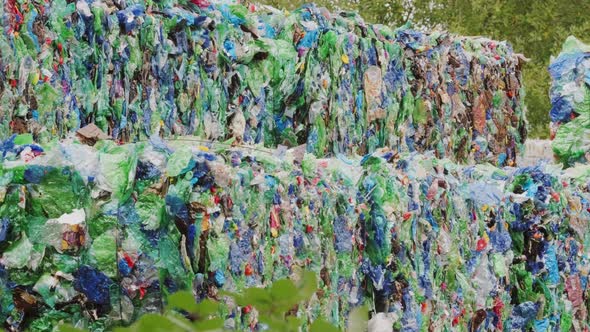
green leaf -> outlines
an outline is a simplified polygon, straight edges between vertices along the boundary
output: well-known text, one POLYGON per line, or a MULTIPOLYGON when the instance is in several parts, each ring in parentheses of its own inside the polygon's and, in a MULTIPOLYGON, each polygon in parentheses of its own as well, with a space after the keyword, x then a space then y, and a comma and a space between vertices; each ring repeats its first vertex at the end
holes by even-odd
POLYGON ((310 328, 310 332, 340 332, 338 328, 322 319, 317 319, 311 324, 310 328))
POLYGON ((201 321, 194 323, 193 326, 195 327, 196 331, 213 331, 222 329, 224 324, 224 320, 221 318, 213 318, 215 319, 201 321))
POLYGON ((73 326, 69 324, 63 324, 58 327, 58 332, 84 332, 84 330, 76 328, 73 326))
POLYGON ((286 279, 282 279, 274 282, 271 288, 270 293, 274 302, 279 303, 290 306, 297 304, 299 301, 297 296, 298 292, 295 286, 291 280, 286 279))
POLYGON ((303 320, 294 316, 291 316, 287 317, 287 324, 289 328, 290 331, 298 331, 301 326, 303 325, 303 320))
POLYGON ((128 332, 135 331, 130 327, 116 327, 112 330, 115 332, 128 332))
POLYGON ((268 325, 270 331, 276 331, 287 332, 289 331, 289 327, 286 321, 282 320, 277 317, 264 316, 260 316, 259 321, 267 325, 268 325))
POLYGON ((195 299, 193 295, 190 291, 180 291, 173 294, 168 297, 168 307, 180 309, 185 310, 191 313, 197 312, 198 308, 195 299))
POLYGON ((233 299, 237 299, 242 296, 240 294, 227 291, 223 290, 219 290, 218 295, 222 296, 226 296, 229 297, 233 299))
POLYGON ((252 287, 254 288, 249 288, 244 291, 244 295, 236 299, 238 305, 243 306, 251 305, 260 311, 264 312, 269 311, 272 305, 272 299, 270 294, 267 290, 260 288, 252 287))
POLYGON ((195 312, 201 316, 208 316, 217 313, 219 306, 217 302, 207 299, 197 304, 197 309, 195 312))
POLYGON ((317 278, 315 273, 310 271, 305 271, 302 278, 300 283, 298 286, 299 290, 298 295, 299 299, 307 301, 313 294, 313 293, 317 291, 317 278))
POLYGON ((366 305, 357 307, 352 310, 349 315, 349 319, 347 329, 347 331, 366 331, 368 327, 368 315, 369 307, 366 305))

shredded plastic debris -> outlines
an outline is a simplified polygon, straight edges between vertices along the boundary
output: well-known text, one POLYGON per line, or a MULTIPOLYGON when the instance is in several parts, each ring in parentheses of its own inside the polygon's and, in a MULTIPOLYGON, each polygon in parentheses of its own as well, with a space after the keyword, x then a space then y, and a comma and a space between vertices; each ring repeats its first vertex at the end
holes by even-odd
POLYGON ((1 56, 0 83, 0 138, 6 139, 13 133, 32 133, 37 142, 46 142, 92 124, 117 141, 136 142, 155 134, 167 136, 193 135, 210 140, 236 139, 240 143, 261 144, 267 147, 307 145, 307 151, 321 157, 342 153, 364 155, 384 146, 399 152, 430 151, 462 163, 488 161, 500 166, 512 165, 526 137, 521 72, 523 57, 514 53, 508 43, 481 38, 460 37, 443 32, 423 33, 406 26, 397 29, 365 23, 356 13, 332 13, 310 4, 289 14, 270 7, 212 4, 205 1, 133 1, 129 2, 75 1, 58 0, 40 3, 10 1, 0 14, 5 18, 0 40, 1 56))

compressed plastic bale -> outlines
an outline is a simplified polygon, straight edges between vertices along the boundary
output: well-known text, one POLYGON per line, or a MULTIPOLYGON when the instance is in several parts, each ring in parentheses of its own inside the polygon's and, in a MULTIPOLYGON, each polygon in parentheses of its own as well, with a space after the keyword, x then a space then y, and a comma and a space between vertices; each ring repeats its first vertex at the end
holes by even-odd
MULTIPOLYGON (((125 202, 104 193, 93 200, 83 199, 90 236, 89 245, 59 254, 48 244, 38 267, 7 268, 0 276, 2 290, 11 285, 37 287, 43 294, 38 301, 53 303, 71 314, 62 320, 89 327, 104 326, 112 328, 137 319, 142 313, 159 311, 166 294, 191 287, 199 300, 223 290, 237 291, 254 286, 264 287, 299 270, 315 270, 320 290, 309 302, 300 305, 299 312, 315 319, 319 316, 343 328, 349 309, 369 302, 377 313, 383 313, 396 329, 476 329, 492 331, 529 328, 587 326, 587 281, 590 270, 587 250, 590 198, 587 191, 590 172, 586 164, 565 170, 544 163, 533 167, 500 169, 490 165, 461 166, 451 161, 418 154, 398 155, 394 150, 381 150, 363 158, 345 157, 324 159, 296 150, 271 150, 230 147, 224 145, 190 146, 191 156, 180 176, 165 177, 166 165, 159 164, 149 143, 139 143, 122 151, 159 167, 160 177, 137 171, 144 166, 137 163, 130 196, 125 202), (112 228, 117 231, 112 256, 117 258, 117 274, 113 276, 91 259, 93 242, 112 228), (63 286, 70 282, 77 296, 88 299, 74 303, 43 289, 48 274, 58 276, 64 274, 63 286), (98 321, 77 314, 90 304, 97 308, 98 321), (145 205, 163 210, 158 224, 152 223, 145 205), (98 222, 107 222, 106 228, 91 225, 98 222)), ((5 202, 0 209, 1 217, 33 219, 36 227, 45 225, 43 210, 30 205, 8 211, 5 202)), ((20 329, 43 323, 39 319, 54 312, 42 305, 38 315, 15 310, 13 314, 3 312, 2 320, 20 315, 27 318, 15 323, 20 329)), ((2 172, 23 173, 45 159, 40 156, 28 162, 18 159, 2 172)), ((36 185, 15 175, 6 183, 8 196, 20 197, 19 187, 36 185)), ((220 317, 233 317, 236 330, 249 328, 241 325, 242 309, 232 307, 220 317)), ((173 159, 168 151, 187 144, 183 139, 164 146, 157 142, 164 161, 173 159)), ((21 232, 10 232, 7 237, 9 245, 23 240, 21 232)), ((82 195, 92 195, 97 185, 88 181, 82 195)), ((11 287, 7 304, 13 303, 12 296, 20 291, 11 287)), ((61 155, 59 148, 45 153, 61 155)), ((33 246, 39 243, 26 233, 33 246)))
POLYGON ((308 150, 320 157, 342 153, 366 154, 384 146, 400 151, 435 151, 441 157, 449 157, 459 162, 491 162, 498 165, 512 164, 526 137, 525 109, 522 101, 521 72, 523 57, 514 53, 509 44, 481 38, 460 37, 444 32, 423 33, 406 26, 395 29, 366 23, 357 14, 333 13, 310 4, 288 14, 266 6, 246 6, 217 3, 205 6, 175 1, 152 3, 141 1, 119 5, 81 1, 71 3, 57 1, 40 8, 17 3, 6 8, 0 44, 12 51, 3 53, 2 75, 8 82, 0 92, 3 104, 1 137, 5 139, 12 133, 31 133, 38 142, 61 138, 92 122, 116 141, 135 142, 159 133, 163 136, 192 135, 211 140, 235 139, 240 142, 270 147, 306 145, 308 150))
MULTIPOLYGON (((518 181, 512 186, 507 187, 512 189, 516 193, 522 193, 522 190, 525 190, 530 193, 534 189, 538 188, 532 184, 528 185, 528 181, 531 181, 531 177, 527 174, 532 174, 534 179, 542 174, 536 173, 535 169, 523 169, 524 173, 517 176, 518 181)), ((469 283, 462 274, 465 272, 461 273, 453 268, 452 273, 456 275, 456 277, 452 279, 443 279, 443 283, 441 284, 444 289, 448 287, 456 287, 450 285, 454 285, 458 280, 460 285, 462 283, 463 295, 467 299, 469 299, 467 290, 472 289, 471 291, 480 290, 482 289, 479 287, 472 287, 474 288, 469 287, 469 283)), ((480 238, 475 241, 474 245, 477 251, 485 251, 492 243, 496 249, 496 245, 502 245, 495 250, 502 250, 501 253, 507 249, 499 249, 502 248, 506 248, 501 243, 503 242, 497 242, 498 236, 493 234, 497 232, 491 232, 488 236, 484 236, 480 238)), ((519 312, 518 314, 514 316, 513 322, 509 323, 516 328, 522 325, 523 327, 527 324, 532 323, 531 319, 527 317, 522 318, 524 314, 519 312)), ((552 198, 541 192, 535 191, 535 193, 532 197, 538 196, 539 194, 543 201, 550 200, 551 204, 549 204, 549 208, 559 200, 555 195, 551 196, 552 198)), ((515 238, 519 231, 513 232, 521 227, 518 222, 512 222, 512 226, 510 226, 511 233, 513 238, 515 238)), ((481 267, 477 267, 468 261, 464 263, 466 263, 467 270, 471 266, 477 270, 481 271, 481 267)), ((461 324, 460 316, 455 316, 452 320, 457 322, 452 324, 461 324)), ((487 282, 493 282, 494 278, 485 277, 478 280, 484 280, 487 282)), ((476 301, 474 300, 480 301, 482 296, 474 296, 468 301, 476 301)), ((488 204, 482 204, 482 208, 489 211, 490 205, 488 201, 488 204)), ((529 200, 531 198, 527 198, 518 203, 516 203, 518 207, 522 203, 524 207, 525 206, 524 202, 529 200)), ((536 269, 535 264, 531 263, 527 270, 532 269, 536 269)), ((418 239, 421 237, 415 235, 410 239, 418 239)), ((506 259, 510 264, 514 264, 511 259, 506 259)), ((449 212, 450 206, 447 205, 447 213, 449 212)), ((524 252, 527 256, 531 254, 530 252, 524 252)), ((445 253, 448 249, 446 249, 439 252, 445 253)), ((523 296, 523 300, 526 301, 527 296, 523 296)), ((489 273, 485 268, 482 272, 489 273)), ((523 273, 523 277, 526 277, 528 275, 525 273, 523 273)), ((498 199, 496 202, 500 203, 502 201, 498 199)), ((479 316, 481 314, 477 314, 473 319, 479 316)), ((518 257, 518 253, 515 253, 515 257, 518 257)), ((542 325, 541 320, 537 322, 542 325)), ((497 227, 498 223, 496 223, 494 227, 497 227)), ((501 264, 505 264, 504 262, 498 262, 501 264)), ((450 265, 445 268, 450 269, 450 265)), ((484 200, 482 200, 482 203, 487 202, 484 200)), ((488 324, 488 329, 492 329, 491 328, 488 324)), ((500 257, 495 255, 491 257, 500 257)), ((528 280, 534 280, 534 277, 528 280)), ((418 281, 420 285, 421 280, 418 280, 418 281)), ((395 234, 398 232, 394 232, 391 234, 395 234)), ((530 291, 532 291, 532 283, 531 287, 530 291)), ((447 179, 451 179, 448 176, 447 179)), ((426 287, 425 290, 429 290, 426 287)), ((535 296, 530 298, 536 298, 535 296)), ((448 185, 446 188, 449 189, 448 185)), ((513 213, 518 213, 516 212, 510 212, 513 213)), ((439 246, 441 245, 439 241, 439 246)), ((420 287, 425 287, 425 285, 420 287)), ((410 215, 407 216, 410 218, 410 215)), ((517 197, 515 196, 513 199, 517 197)), ((527 237, 525 234, 525 238, 527 237)), ((497 265, 496 263, 493 265, 497 265)), ((485 317, 483 320, 485 321, 485 317)), ((432 186, 429 187, 432 188, 432 186)), ((479 193, 476 194, 479 195, 479 193)), ((475 273, 481 273, 477 272, 475 273)), ((428 292, 425 293, 428 294, 428 292)), ((567 314, 564 317, 565 320, 565 317, 567 314)), ((457 211, 453 212, 454 213, 457 211)), ((412 240, 415 241, 417 240, 412 240)), ((440 246, 439 249, 440 251, 440 246)), ((537 272, 532 272, 535 273, 537 272)), ((375 279, 378 280, 380 279, 375 279)), ((477 280, 479 279, 474 279, 477 280)), ((432 320, 431 323, 432 325, 432 320)), ((448 248, 448 244, 447 247, 448 248)))
POLYGON ((553 58, 548 69, 552 79, 552 83, 550 92, 552 107, 550 112, 551 124, 551 133, 553 150, 560 161, 568 165, 578 162, 587 162, 586 154, 588 150, 586 142, 589 127, 588 118, 590 111, 590 82, 588 74, 590 70, 590 46, 584 44, 573 36, 569 36, 566 40, 560 53, 557 57, 553 58))

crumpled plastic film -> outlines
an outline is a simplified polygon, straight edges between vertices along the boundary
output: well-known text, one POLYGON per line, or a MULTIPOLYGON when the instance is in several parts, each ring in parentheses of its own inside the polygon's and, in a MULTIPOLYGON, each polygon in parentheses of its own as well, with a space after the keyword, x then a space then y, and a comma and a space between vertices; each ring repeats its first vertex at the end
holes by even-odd
POLYGON ((553 149, 559 160, 569 165, 578 162, 587 162, 588 158, 586 154, 590 149, 590 46, 584 44, 571 35, 565 42, 561 52, 557 57, 553 58, 548 69, 552 79, 552 86, 550 92, 552 107, 550 112, 551 124, 551 134, 553 141, 553 149))
MULTIPOLYGON (((214 143, 199 145, 191 136, 167 142, 155 137, 148 142, 112 147, 96 145, 78 158, 107 153, 122 154, 115 160, 135 160, 129 194, 120 195, 120 188, 103 186, 106 177, 85 175, 88 166, 67 152, 76 142, 54 143, 46 146, 2 144, 4 158, 0 175, 2 198, 0 209, 4 237, 0 239, 0 318, 6 328, 49 330, 63 320, 95 331, 129 323, 144 313, 160 311, 167 294, 191 287, 197 299, 220 299, 219 290, 235 291, 254 286, 267 286, 275 280, 296 275, 301 270, 316 271, 320 288, 310 301, 299 306, 297 314, 310 319, 321 317, 343 328, 349 309, 368 302, 399 330, 563 330, 588 328, 588 279, 590 268, 588 221, 590 217, 590 166, 581 165, 565 170, 547 163, 525 168, 497 168, 488 164, 465 166, 429 155, 401 154, 385 148, 361 158, 317 158, 300 148, 271 150, 214 143), (41 193, 54 183, 63 193, 62 215, 48 215, 41 193), (45 151, 31 160, 22 154, 26 147, 45 151), (69 178, 67 185, 56 179, 69 178)), ((250 330, 252 316, 229 302, 221 314, 235 330, 250 330)))
POLYGON ((319 157, 341 153, 367 154, 385 146, 401 152, 435 150, 438 157, 448 157, 460 163, 488 161, 501 166, 512 164, 526 137, 521 71, 523 57, 514 53, 508 43, 479 38, 460 37, 444 32, 423 33, 406 26, 397 29, 365 23, 357 14, 333 13, 310 4, 289 14, 266 6, 249 6, 201 1, 136 1, 115 3, 87 0, 71 2, 60 0, 45 3, 9 1, 0 9, 4 19, 1 33, 0 92, 0 137, 5 139, 13 133, 32 133, 37 141, 43 142, 62 137, 92 122, 117 141, 136 142, 155 134, 167 136, 193 135, 210 140, 225 140, 233 137, 239 142, 269 147, 307 145, 307 150, 319 157))

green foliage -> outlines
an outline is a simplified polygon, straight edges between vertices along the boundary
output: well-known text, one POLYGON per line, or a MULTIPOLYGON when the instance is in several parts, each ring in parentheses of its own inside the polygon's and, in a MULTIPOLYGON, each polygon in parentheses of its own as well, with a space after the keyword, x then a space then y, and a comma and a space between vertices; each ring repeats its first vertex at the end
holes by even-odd
POLYGON ((82 332, 85 330, 79 329, 78 329, 68 324, 64 324, 58 327, 58 332, 82 332))
MULTIPOLYGON (((400 26, 411 20, 416 27, 429 30, 444 29, 466 36, 484 36, 499 40, 507 40, 513 44, 515 51, 522 53, 531 60, 524 66, 524 83, 526 90, 525 102, 528 108, 527 115, 530 127, 530 136, 537 138, 548 138, 549 113, 551 106, 549 98, 550 77, 547 71, 551 55, 557 55, 563 43, 568 35, 573 35, 585 42, 590 42, 590 22, 584 14, 590 12, 590 0, 542 0, 379 0, 315 0, 317 4, 333 10, 338 9, 358 11, 364 19, 371 22, 386 24, 390 26, 400 26)), ((308 1, 260 0, 264 3, 280 8, 294 9, 308 1)))
MULTIPOLYGON (((252 307, 257 311, 259 322, 267 325, 270 331, 298 332, 307 323, 305 318, 288 314, 300 304, 309 300, 317 290, 317 278, 315 273, 306 271, 296 280, 282 279, 275 282, 267 289, 255 287, 249 288, 240 293, 221 292, 221 296, 232 298, 234 302, 243 308, 252 307)), ((144 314, 132 326, 115 328, 114 332, 138 332, 142 331, 159 332, 180 332, 223 331, 224 320, 220 314, 224 303, 207 300, 197 303, 191 291, 179 291, 169 296, 164 314, 144 314)), ((368 306, 354 308, 350 314, 347 331, 365 331, 367 327, 368 311, 368 306)), ((309 327, 309 332, 337 332, 341 330, 320 318, 314 321, 309 327)), ((77 332, 84 331, 67 324, 58 327, 58 332, 77 332)))
POLYGON ((374 1, 360 0, 318 0, 314 1, 296 0, 292 1, 286 0, 263 0, 259 2, 278 8, 283 8, 288 10, 292 10, 300 7, 304 4, 312 2, 325 7, 331 10, 341 10, 360 13, 363 18, 371 22, 379 23, 400 22, 407 20, 411 12, 406 9, 411 8, 412 0, 378 0, 374 1))
POLYGON ((166 332, 179 331, 220 331, 223 326, 223 319, 215 316, 219 309, 219 303, 209 300, 205 300, 199 303, 196 303, 192 293, 189 291, 181 291, 171 295, 168 299, 168 305, 163 315, 155 314, 148 314, 144 315, 135 323, 129 327, 125 328, 118 328, 114 331, 121 332, 158 331, 166 332), (178 310, 188 313, 188 318, 176 311, 178 310))
POLYGON ((236 294, 228 293, 226 294, 234 298, 237 304, 243 307, 250 305, 258 310, 260 322, 268 325, 272 331, 290 331, 297 332, 304 322, 302 318, 286 315, 287 312, 297 306, 300 302, 308 300, 317 289, 317 280, 314 272, 304 272, 302 278, 296 283, 287 279, 277 280, 269 289, 255 288, 250 288, 245 290, 243 294, 236 294))
MULTIPOLYGON (((178 314, 173 312, 168 312, 167 314, 163 315, 149 313, 144 315, 135 323, 131 326, 126 328, 115 328, 114 332, 140 332, 144 331, 159 332, 176 332, 197 331, 190 321, 178 314)), ((209 331, 213 331, 216 329, 206 330, 209 331)))
POLYGON ((322 319, 318 319, 311 324, 310 328, 310 332, 338 332, 339 330, 335 327, 324 320, 322 319))

